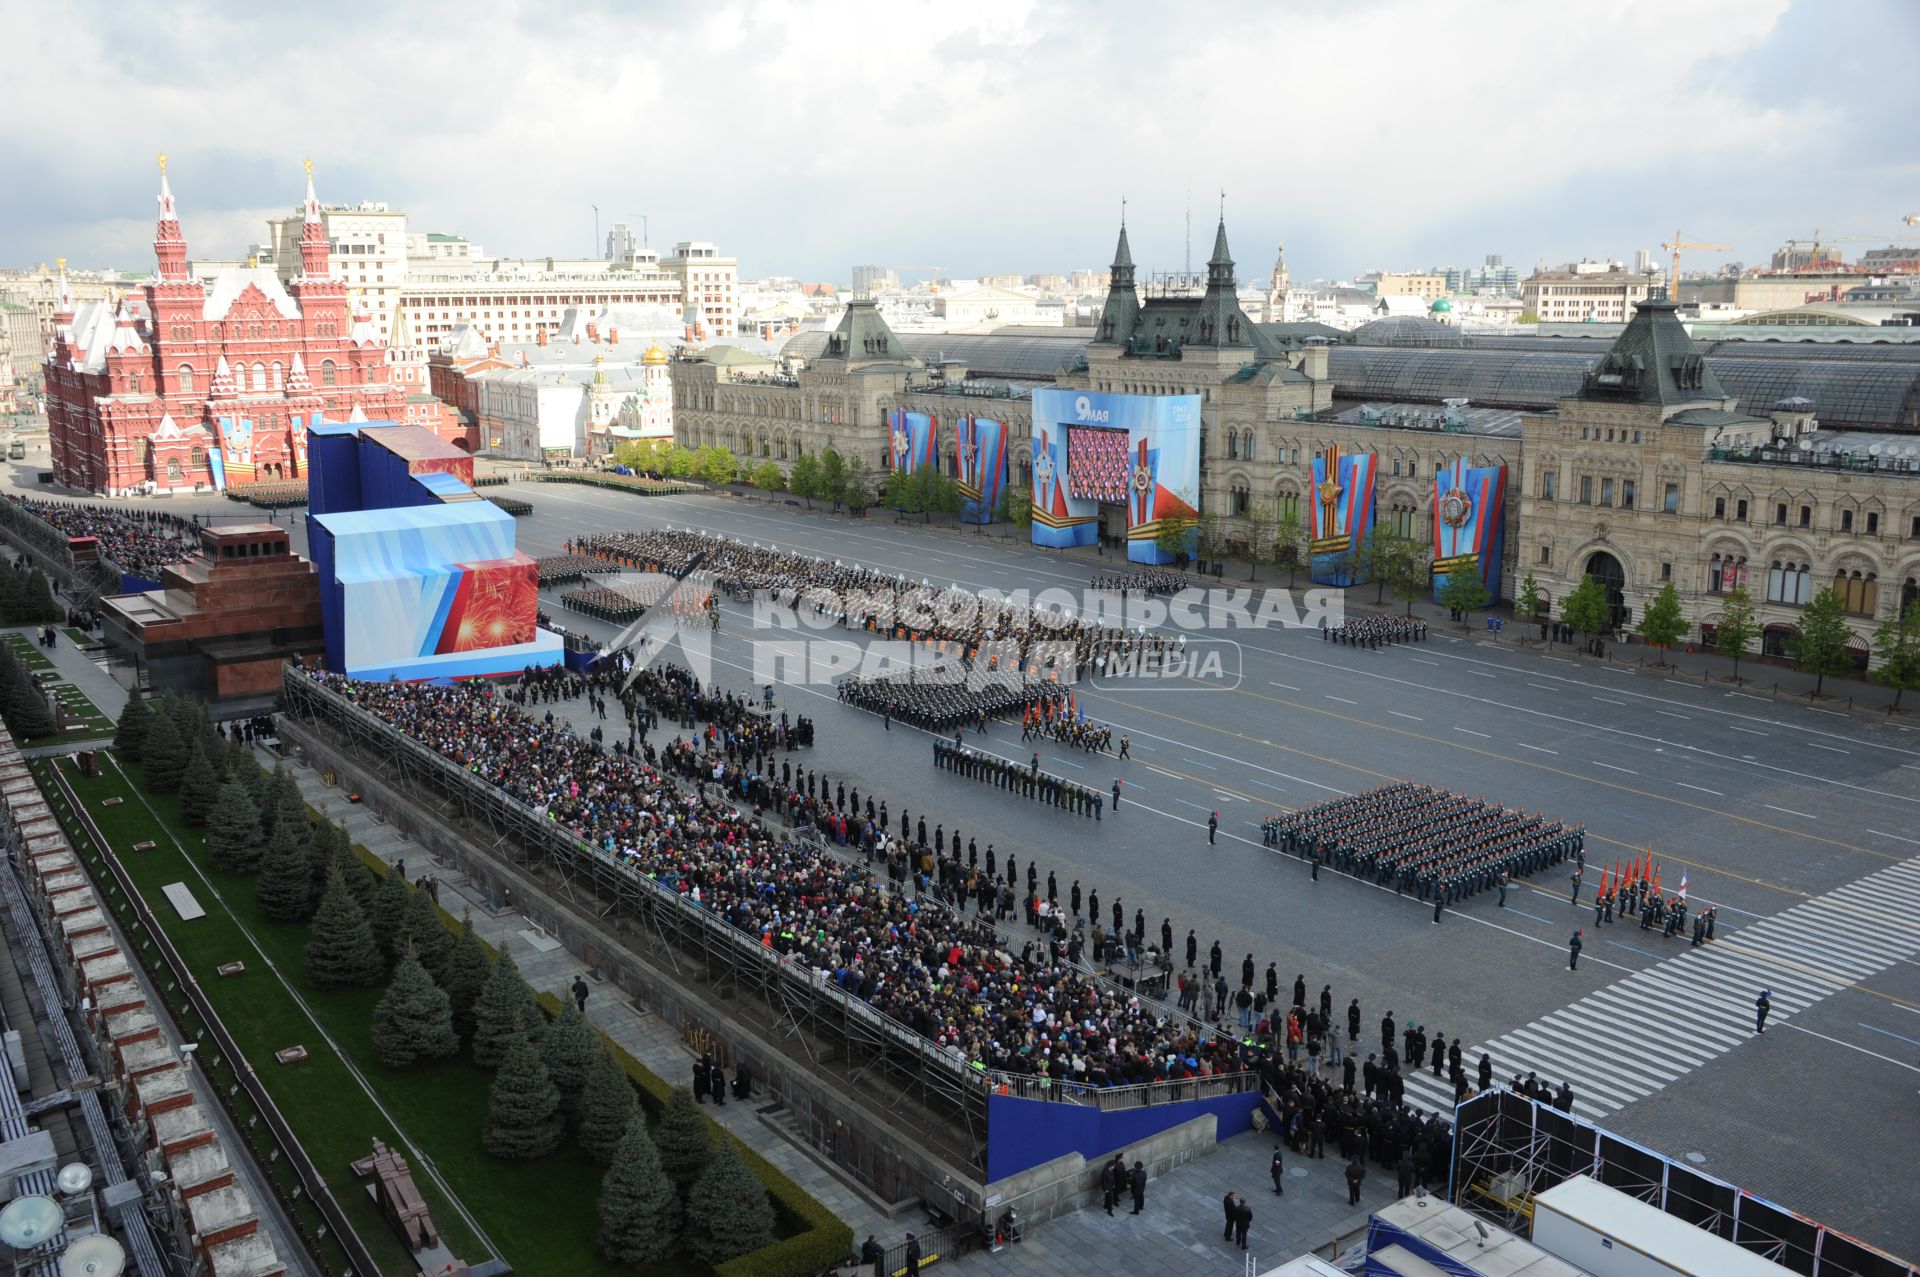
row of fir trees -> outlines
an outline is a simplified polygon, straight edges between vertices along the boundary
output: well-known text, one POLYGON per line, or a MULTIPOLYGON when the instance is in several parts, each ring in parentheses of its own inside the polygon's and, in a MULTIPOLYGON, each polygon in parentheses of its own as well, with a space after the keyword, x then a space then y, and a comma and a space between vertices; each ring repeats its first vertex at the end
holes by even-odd
POLYGON ((8 644, 0 643, 0 717, 18 742, 49 735, 56 730, 57 723, 45 689, 34 679, 32 672, 8 644))
POLYGON ((470 914, 452 931, 432 898, 393 872, 378 874, 357 854, 343 825, 312 815, 287 769, 263 770, 246 747, 221 737, 199 703, 168 694, 151 703, 130 697, 114 740, 124 761, 142 763, 150 789, 180 795, 183 820, 205 830, 209 856, 222 871, 252 876, 256 904, 275 923, 310 925, 304 970, 321 991, 387 986, 374 1011, 374 1045, 382 1064, 397 1069, 427 1065, 469 1050, 475 1063, 495 1071, 483 1131, 484 1148, 493 1156, 520 1161, 553 1155, 569 1139, 607 1169, 602 1187, 600 1243, 610 1259, 654 1263, 680 1250, 713 1265, 772 1243, 774 1218, 771 1202, 730 1139, 719 1139, 688 1088, 672 1091, 655 1136, 649 1134, 632 1082, 599 1033, 570 1001, 551 1024, 509 952, 494 956, 474 932, 470 914))

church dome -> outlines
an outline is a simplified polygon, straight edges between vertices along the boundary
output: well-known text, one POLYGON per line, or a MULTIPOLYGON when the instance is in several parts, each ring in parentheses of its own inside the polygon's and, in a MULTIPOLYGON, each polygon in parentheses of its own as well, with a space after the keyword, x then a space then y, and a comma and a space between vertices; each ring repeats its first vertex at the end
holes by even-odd
POLYGON ((1372 320, 1353 330, 1352 338, 1355 345, 1378 347, 1404 347, 1460 348, 1464 346, 1464 339, 1457 329, 1428 317, 1403 315, 1372 320))
POLYGON ((666 352, 656 343, 650 345, 644 354, 642 360, 643 365, 663 365, 669 362, 666 352))

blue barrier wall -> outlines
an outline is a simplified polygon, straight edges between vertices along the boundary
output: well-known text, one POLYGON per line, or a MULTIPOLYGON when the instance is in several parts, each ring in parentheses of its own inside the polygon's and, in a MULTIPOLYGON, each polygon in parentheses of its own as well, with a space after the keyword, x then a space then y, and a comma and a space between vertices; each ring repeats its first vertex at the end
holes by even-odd
POLYGON ((1104 1159, 1115 1151, 1207 1114, 1217 1117, 1217 1140, 1223 1140, 1251 1129, 1251 1116, 1261 1102, 1258 1091, 1191 1101, 1107 1111, 1087 1106, 990 1095, 988 1111, 987 1177, 989 1184, 1076 1151, 1090 1162, 1104 1159))

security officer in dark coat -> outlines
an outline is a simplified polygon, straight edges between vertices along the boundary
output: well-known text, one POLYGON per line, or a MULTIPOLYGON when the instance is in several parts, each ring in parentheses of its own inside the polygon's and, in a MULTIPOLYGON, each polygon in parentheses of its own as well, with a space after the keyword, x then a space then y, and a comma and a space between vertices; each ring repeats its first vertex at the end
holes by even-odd
POLYGON ((1129 1175, 1128 1184, 1134 1205, 1132 1214, 1137 1215, 1143 1212, 1147 1179, 1143 1162, 1136 1160, 1129 1175))

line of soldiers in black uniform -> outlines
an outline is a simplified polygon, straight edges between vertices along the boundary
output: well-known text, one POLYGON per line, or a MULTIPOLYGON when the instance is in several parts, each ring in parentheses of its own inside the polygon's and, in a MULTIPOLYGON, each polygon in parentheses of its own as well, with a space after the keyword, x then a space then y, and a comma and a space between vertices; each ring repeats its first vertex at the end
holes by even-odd
POLYGON ((1434 901, 1437 921, 1440 907, 1487 889, 1502 889, 1505 879, 1527 875, 1583 853, 1584 825, 1571 826, 1430 786, 1403 782, 1343 797, 1293 812, 1271 816, 1262 825, 1263 843, 1310 860, 1316 874, 1321 864, 1434 901))
POLYGON ((1091 589, 1097 591, 1147 595, 1170 595, 1188 587, 1192 581, 1183 573, 1168 571, 1131 571, 1118 573, 1103 573, 1095 575, 1090 582, 1091 589))
POLYGON ((1080 815, 1102 819, 1104 794, 1085 785, 1039 771, 1037 752, 1029 766, 1024 767, 1012 761, 967 748, 956 738, 952 740, 935 740, 934 759, 936 766, 1052 806, 1065 808, 1080 815))
POLYGON ((841 702, 931 731, 943 732, 960 725, 984 727, 984 720, 1012 711, 1027 703, 1032 692, 1017 682, 990 681, 981 686, 926 682, 923 672, 904 672, 867 678, 849 675, 836 685, 841 702))
POLYGON ((644 600, 631 588, 625 590, 595 585, 569 591, 560 596, 561 605, 569 610, 600 620, 615 623, 624 623, 644 615, 653 601, 657 601, 658 590, 653 600, 644 600))
POLYGON ((1426 621, 1414 618, 1377 614, 1347 617, 1341 625, 1330 627, 1322 619, 1321 628, 1323 641, 1373 649, 1385 644, 1425 641, 1429 634, 1426 621))

